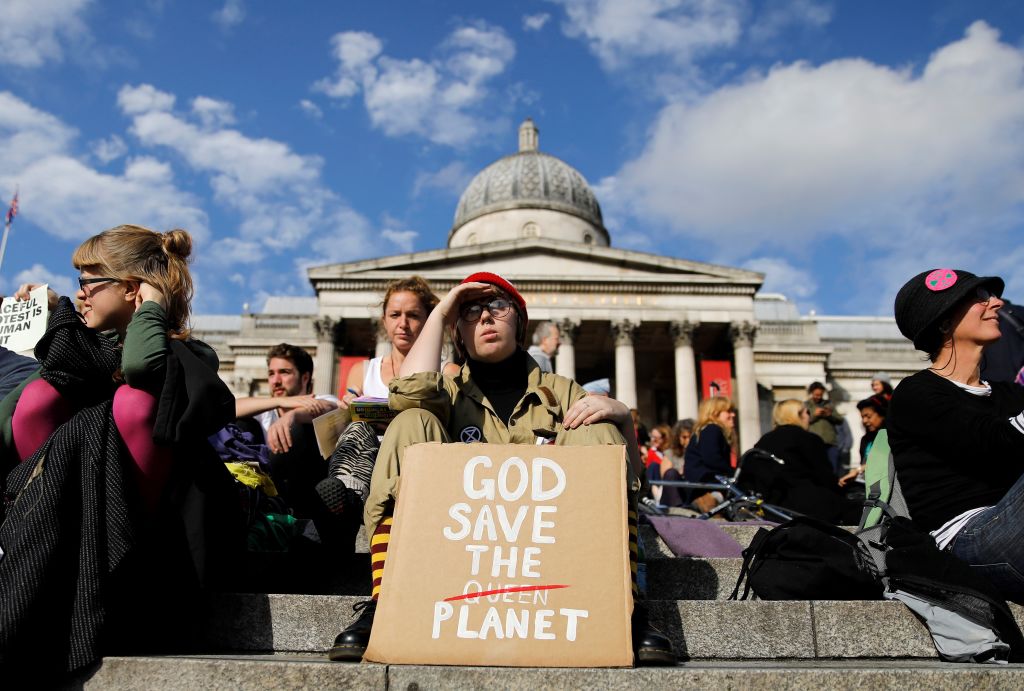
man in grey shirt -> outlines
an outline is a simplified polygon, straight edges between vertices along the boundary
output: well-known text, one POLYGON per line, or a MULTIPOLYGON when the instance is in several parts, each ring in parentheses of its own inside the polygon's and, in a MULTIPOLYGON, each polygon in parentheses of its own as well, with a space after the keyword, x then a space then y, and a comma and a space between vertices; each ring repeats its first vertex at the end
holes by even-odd
POLYGON ((552 373, 553 369, 551 360, 556 354, 560 344, 560 329, 553 321, 544 321, 538 325, 533 334, 532 340, 533 344, 529 347, 528 352, 538 363, 543 372, 552 373))

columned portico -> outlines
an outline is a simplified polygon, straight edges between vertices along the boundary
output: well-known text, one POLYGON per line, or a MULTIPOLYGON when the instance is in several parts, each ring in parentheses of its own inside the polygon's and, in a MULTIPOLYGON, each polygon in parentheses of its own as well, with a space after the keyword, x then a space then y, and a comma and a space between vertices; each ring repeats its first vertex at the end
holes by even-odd
POLYGON ((325 316, 314 321, 314 327, 316 334, 316 354, 314 360, 314 369, 313 373, 314 393, 319 394, 333 394, 335 389, 336 365, 334 334, 337 321, 331 317, 325 316))
POLYGON ((740 452, 751 449, 760 436, 760 421, 757 385, 754 368, 753 342, 757 327, 755 323, 744 321, 730 324, 730 335, 733 341, 735 365, 736 393, 740 435, 740 452))
MULTIPOLYGON (((308 272, 318 297, 319 314, 347 320, 343 348, 346 355, 386 355, 389 347, 379 326, 379 299, 389 281, 414 274, 426 278, 439 296, 457 285, 465 275, 484 269, 501 275, 513 282, 526 300, 533 322, 552 321, 561 329, 561 344, 553 362, 556 374, 582 382, 605 378, 614 379, 614 397, 638 411, 647 425, 695 416, 698 408, 700 359, 723 362, 732 358, 726 325, 735 322, 756 322, 753 299, 764 279, 756 272, 613 247, 595 194, 581 174, 565 162, 540 150, 537 127, 529 120, 523 123, 518 153, 500 158, 479 172, 461 195, 446 247, 312 268, 308 272)), ((756 416, 756 395, 748 395, 748 415, 756 416)), ((749 342, 741 363, 751 362, 749 342)), ((753 376, 753 368, 747 365, 744 376, 753 376)))
POLYGON ((564 319, 557 322, 560 333, 560 343, 555 362, 555 370, 558 375, 571 379, 575 379, 576 368, 574 340, 579 330, 580 322, 569 319, 564 319))
POLYGON ((612 322, 611 326, 615 341, 615 376, 616 380, 615 393, 615 398, 631 408, 637 407, 637 396, 635 366, 634 338, 638 324, 627 319, 612 322))
POLYGON ((693 346, 693 339, 698 323, 687 321, 676 321, 670 323, 670 332, 674 346, 674 354, 677 419, 691 418, 696 419, 698 408, 698 390, 696 369, 693 346))

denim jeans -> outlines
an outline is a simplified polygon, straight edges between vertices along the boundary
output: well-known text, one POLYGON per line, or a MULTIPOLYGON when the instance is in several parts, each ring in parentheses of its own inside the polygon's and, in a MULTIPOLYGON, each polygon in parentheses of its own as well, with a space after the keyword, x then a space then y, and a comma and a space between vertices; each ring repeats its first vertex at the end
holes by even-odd
POLYGON ((949 549, 953 555, 969 564, 988 579, 1006 599, 1024 604, 1024 476, 1020 477, 1002 499, 994 506, 974 516, 956 536, 949 549))

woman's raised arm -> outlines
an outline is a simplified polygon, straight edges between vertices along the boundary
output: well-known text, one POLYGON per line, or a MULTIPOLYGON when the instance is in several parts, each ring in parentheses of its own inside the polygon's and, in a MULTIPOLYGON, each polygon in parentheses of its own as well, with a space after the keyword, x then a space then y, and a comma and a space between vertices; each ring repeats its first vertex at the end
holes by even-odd
POLYGON ((423 372, 439 372, 441 367, 441 355, 445 330, 457 322, 460 307, 463 302, 496 294, 497 290, 493 285, 482 283, 464 283, 456 286, 442 299, 429 315, 419 336, 407 355, 401 367, 399 376, 408 376, 423 372))

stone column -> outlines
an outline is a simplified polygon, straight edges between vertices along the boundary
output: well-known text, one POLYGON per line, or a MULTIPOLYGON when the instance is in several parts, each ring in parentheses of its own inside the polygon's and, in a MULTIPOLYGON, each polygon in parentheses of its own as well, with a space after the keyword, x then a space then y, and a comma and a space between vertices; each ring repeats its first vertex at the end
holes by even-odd
POLYGON ((329 394, 336 395, 337 360, 334 339, 334 332, 337 321, 330 317, 322 317, 313 321, 317 337, 316 355, 314 359, 313 384, 315 394, 329 394))
POLYGON ((754 322, 732 322, 730 329, 734 350, 736 389, 736 403, 738 410, 738 417, 740 437, 740 453, 750 449, 760 437, 759 405, 756 378, 754 369, 753 342, 757 327, 754 322))
POLYGON ((378 318, 371 318, 370 322, 376 340, 375 353, 373 357, 382 358, 388 355, 391 349, 391 345, 387 338, 386 333, 384 330, 382 320, 378 318))
POLYGON ((575 357, 574 342, 579 330, 579 322, 569 319, 565 319, 557 322, 560 333, 560 344, 555 359, 555 370, 557 374, 570 379, 575 379, 575 357))
POLYGON ((638 324, 628 320, 613 321, 611 326, 615 341, 615 376, 616 382, 615 397, 630 408, 637 408, 637 400, 635 365, 635 357, 633 341, 638 324))
POLYGON ((699 324, 695 322, 683 321, 678 321, 670 323, 670 331, 674 345, 677 413, 677 419, 691 418, 696 420, 698 409, 698 392, 697 377, 693 345, 693 338, 695 331, 699 324))

